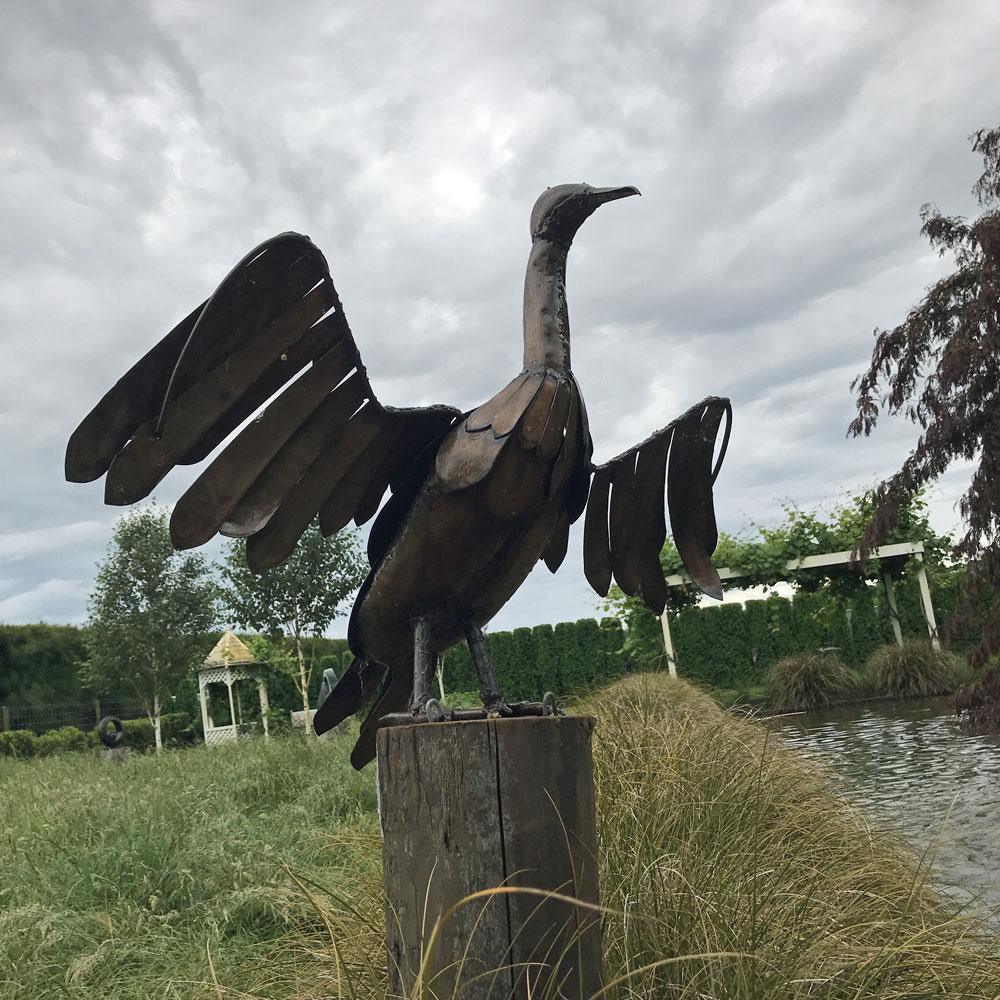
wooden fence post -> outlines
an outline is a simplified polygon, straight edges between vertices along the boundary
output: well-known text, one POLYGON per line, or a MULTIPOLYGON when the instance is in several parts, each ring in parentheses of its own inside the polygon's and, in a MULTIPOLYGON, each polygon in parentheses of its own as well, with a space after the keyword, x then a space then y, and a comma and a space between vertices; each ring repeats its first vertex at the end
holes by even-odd
POLYGON ((8 731, 11 729, 11 725, 9 708, 5 705, 0 707, 0 728, 4 731, 8 731))
POLYGON ((456 902, 475 892, 508 886, 554 892, 594 905, 598 903, 597 847, 591 742, 593 719, 581 717, 526 718, 396 726, 381 729, 377 739, 380 816, 382 827, 390 997, 411 997, 422 967, 423 996, 452 997, 474 1000, 544 996, 553 985, 551 995, 580 1000, 601 989, 601 917, 597 911, 537 894, 506 892, 479 898, 448 914, 456 902))

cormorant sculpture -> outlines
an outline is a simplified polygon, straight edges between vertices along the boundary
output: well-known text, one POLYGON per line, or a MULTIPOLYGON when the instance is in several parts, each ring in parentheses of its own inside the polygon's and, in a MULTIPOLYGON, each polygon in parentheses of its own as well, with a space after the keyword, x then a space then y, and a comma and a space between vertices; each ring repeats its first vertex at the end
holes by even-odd
POLYGON ((676 548, 693 580, 707 593, 721 598, 720 580, 709 559, 717 540, 711 490, 726 448, 731 420, 729 400, 710 396, 641 443, 596 467, 583 398, 572 371, 565 280, 566 257, 579 227, 601 204, 639 194, 636 188, 567 184, 546 189, 531 213, 531 248, 525 281, 523 370, 489 401, 466 414, 446 405, 400 409, 382 406, 372 389, 323 256, 306 236, 286 232, 263 243, 239 262, 209 299, 188 315, 111 388, 71 436, 66 457, 66 479, 82 483, 106 474, 105 502, 122 506, 145 498, 174 465, 199 463, 269 399, 268 405, 233 438, 182 496, 171 514, 172 543, 180 549, 204 544, 217 533, 245 539, 248 565, 260 571, 284 561, 314 517, 327 535, 376 516, 366 548, 371 570, 354 603, 348 633, 354 661, 319 708, 314 725, 320 733, 368 707, 352 757, 357 768, 372 760, 379 719, 402 710, 426 718, 434 660, 443 650, 464 638, 479 676, 485 713, 518 713, 501 698, 481 629, 509 599, 541 558, 554 573, 565 556, 570 527, 585 511, 584 560, 586 578, 602 597, 614 579, 622 590, 662 612, 668 592, 658 557, 666 536, 664 489, 676 548), (711 464, 723 415, 727 423, 717 463, 711 464))

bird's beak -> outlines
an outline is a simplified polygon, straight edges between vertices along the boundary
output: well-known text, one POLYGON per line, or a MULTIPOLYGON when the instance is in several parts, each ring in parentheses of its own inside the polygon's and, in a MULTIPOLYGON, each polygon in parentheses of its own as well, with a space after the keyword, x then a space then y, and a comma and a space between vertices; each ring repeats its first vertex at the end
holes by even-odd
POLYGON ((637 196, 641 194, 635 186, 624 186, 622 187, 613 187, 597 188, 590 192, 591 198, 599 205, 615 200, 632 196, 637 196))

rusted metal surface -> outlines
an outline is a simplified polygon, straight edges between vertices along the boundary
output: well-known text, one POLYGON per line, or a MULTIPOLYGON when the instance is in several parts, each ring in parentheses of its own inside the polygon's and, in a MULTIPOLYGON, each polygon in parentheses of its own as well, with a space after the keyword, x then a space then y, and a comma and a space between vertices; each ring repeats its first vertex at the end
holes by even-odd
MULTIPOLYGON (((252 261, 228 285, 229 294, 218 299, 211 321, 186 368, 176 374, 174 393, 184 392, 196 379, 239 349, 247 335, 284 311, 324 277, 327 267, 318 249, 298 234, 286 234, 252 261)), ((71 481, 83 482, 95 480, 106 472, 115 456, 143 423, 156 420, 179 356, 208 300, 188 315, 111 388, 72 435, 66 454, 66 477, 71 481)))
POLYGON ((286 312, 265 326, 247 341, 244 348, 196 381, 170 404, 171 419, 159 435, 150 422, 137 429, 130 441, 115 457, 107 474, 106 495, 108 502, 119 504, 134 503, 148 495, 171 468, 180 463, 188 452, 197 445, 204 434, 225 417, 238 398, 251 386, 329 309, 332 301, 325 285, 320 285, 286 312))
POLYGON ((548 544, 542 554, 542 558, 550 572, 555 573, 564 560, 568 547, 570 523, 567 512, 563 511, 559 515, 548 544))
MULTIPOLYGON (((348 345, 341 341, 310 367, 305 374, 274 399, 263 413, 234 438, 180 498, 171 516, 171 531, 174 544, 179 548, 188 548, 207 542, 221 527, 235 507, 274 457, 316 408, 326 401, 348 370, 348 345)), ((355 383, 358 398, 352 398, 350 410, 368 396, 366 380, 359 376, 355 383)))
POLYGON ((373 518, 368 548, 371 571, 356 600, 348 635, 356 659, 324 701, 315 721, 320 731, 371 704, 352 760, 360 767, 371 757, 378 720, 387 713, 423 711, 431 685, 413 677, 452 643, 469 641, 486 700, 504 707, 480 633, 541 558, 554 573, 566 555, 570 526, 586 511, 583 564, 588 582, 604 596, 613 582, 659 611, 667 598, 658 556, 667 531, 664 493, 675 543, 690 575, 706 592, 718 595, 720 583, 709 559, 718 539, 711 490, 729 438, 729 401, 712 396, 612 461, 596 467, 585 403, 572 371, 564 269, 576 230, 601 204, 638 194, 635 189, 564 185, 544 191, 531 213, 532 239, 524 290, 524 368, 489 400, 466 415, 447 405, 394 409, 376 399, 323 255, 304 235, 282 233, 246 256, 211 295, 118 381, 74 432, 67 449, 66 478, 83 482, 107 474, 106 501, 129 504, 147 495, 173 466, 203 460, 252 414, 267 404, 217 455, 175 505, 171 523, 173 543, 182 549, 204 543, 218 532, 247 538, 247 561, 261 570, 285 559, 314 517, 327 533, 373 518), (715 467, 712 459, 723 416, 727 425, 715 467), (414 655, 414 626, 420 621, 422 653, 414 655))
POLYGON ((305 420, 248 486, 220 530, 224 534, 234 537, 246 537, 260 531, 285 499, 332 440, 339 440, 344 423, 365 399, 365 389, 362 378, 355 372, 329 394, 305 420))
POLYGON ((702 405, 701 413, 696 406, 677 422, 668 465, 668 506, 675 545, 691 577, 706 594, 722 599, 721 581, 710 560, 718 539, 712 496, 713 472, 712 461, 717 433, 722 418, 730 413, 729 400, 711 400, 702 405))
POLYGON ((593 476, 584 527, 584 565, 585 575, 594 590, 602 597, 607 596, 610 589, 612 578, 612 570, 609 533, 608 507, 611 483, 611 470, 605 467, 597 470, 593 476))

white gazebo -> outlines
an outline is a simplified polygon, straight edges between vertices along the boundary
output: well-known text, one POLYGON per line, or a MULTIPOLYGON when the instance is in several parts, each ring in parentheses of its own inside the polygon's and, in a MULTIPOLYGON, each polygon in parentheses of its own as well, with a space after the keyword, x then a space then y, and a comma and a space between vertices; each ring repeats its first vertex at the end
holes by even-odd
POLYGON ((268 739, 268 697, 262 669, 264 664, 255 661, 250 649, 231 631, 226 631, 198 670, 199 697, 206 745, 233 742, 251 735, 251 725, 244 725, 241 699, 238 685, 240 681, 253 681, 258 690, 263 736, 268 739), (211 685, 225 685, 229 720, 227 724, 217 725, 212 717, 210 703, 210 690, 211 685))

